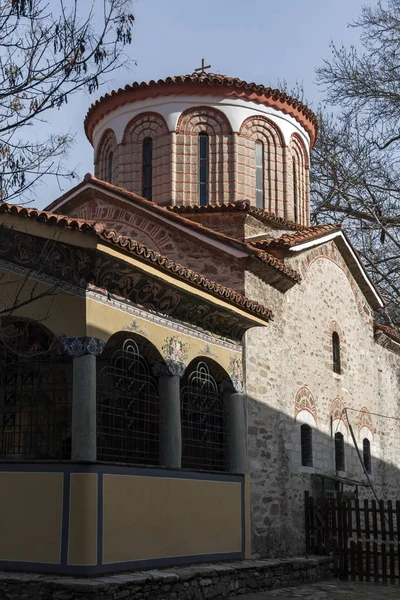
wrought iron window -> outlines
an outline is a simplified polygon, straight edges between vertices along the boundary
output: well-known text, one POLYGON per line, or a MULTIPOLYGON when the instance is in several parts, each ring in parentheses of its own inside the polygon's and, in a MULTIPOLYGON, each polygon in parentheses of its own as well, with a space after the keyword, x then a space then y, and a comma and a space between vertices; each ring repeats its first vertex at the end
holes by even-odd
POLYGON ((208 196, 209 176, 209 138, 207 133, 200 133, 199 136, 199 182, 199 202, 200 206, 204 206, 208 204, 209 200, 208 196))
POLYGON ((263 141, 257 140, 255 144, 255 149, 256 183, 256 206, 259 208, 264 208, 264 146, 263 141))
POLYGON ((143 150, 142 183, 142 196, 151 201, 152 197, 152 178, 153 156, 153 142, 151 138, 145 138, 143 142, 143 150))
POLYGON ((341 374, 341 367, 340 344, 340 340, 339 336, 337 332, 333 332, 332 335, 332 342, 333 364, 333 369, 334 373, 341 374))
POLYGON ((371 453, 370 442, 368 438, 364 438, 363 441, 363 460, 365 468, 368 474, 371 474, 371 453))
POLYGON ((17 322, 3 329, 0 351, 0 458, 5 459, 70 459, 71 455, 72 372, 72 360, 59 354, 57 345, 50 343, 40 326, 26 322, 17 322))
POLYGON ((199 361, 186 377, 183 383, 181 394, 182 453, 182 466, 186 468, 223 471, 227 469, 226 414, 222 394, 219 390, 218 383, 210 372, 209 366, 205 362, 199 361))
POLYGON ((313 466, 312 443, 312 428, 307 424, 302 424, 300 430, 301 428, 301 462, 302 466, 306 466, 311 467, 313 466))
POLYGON ((345 458, 344 439, 343 434, 338 431, 335 435, 335 465, 336 471, 345 471, 345 458))
POLYGON ((294 221, 297 222, 299 217, 299 201, 298 186, 297 167, 295 158, 293 158, 292 162, 293 184, 293 190, 294 212, 294 221))
POLYGON ((106 349, 101 358, 97 386, 97 454, 99 460, 131 463, 143 465, 158 465, 160 461, 159 436, 159 399, 157 382, 151 374, 149 361, 142 355, 138 344, 133 339, 127 339, 116 349, 106 349))
POLYGON ((108 156, 108 163, 107 168, 108 178, 108 182, 112 184, 113 182, 113 162, 114 155, 113 157, 113 152, 110 152, 108 156))

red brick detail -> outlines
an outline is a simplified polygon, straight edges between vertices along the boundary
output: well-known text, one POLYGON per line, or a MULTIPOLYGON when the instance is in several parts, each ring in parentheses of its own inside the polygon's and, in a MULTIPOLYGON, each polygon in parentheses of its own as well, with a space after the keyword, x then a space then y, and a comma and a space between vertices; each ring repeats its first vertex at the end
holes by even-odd
POLYGON ((213 205, 228 202, 233 195, 234 182, 233 155, 233 137, 230 124, 226 116, 218 110, 208 107, 193 107, 183 112, 179 118, 176 130, 176 201, 177 205, 188 204, 198 204, 198 135, 203 132, 207 133, 209 137, 209 204, 213 205))
POLYGON ((358 430, 359 440, 360 438, 360 433, 362 428, 365 427, 369 429, 373 436, 376 432, 376 430, 373 425, 373 422, 371 414, 369 410, 366 406, 363 406, 360 411, 357 426, 358 424, 358 430))
POLYGON ((171 198, 171 161, 172 137, 165 120, 160 114, 153 112, 144 112, 134 117, 126 126, 121 145, 121 152, 115 184, 142 195, 142 176, 143 142, 145 138, 151 138, 153 142, 152 200, 158 203, 169 202, 171 198))
POLYGON ((294 186, 294 169, 296 173, 297 199, 297 222, 306 226, 310 225, 310 196, 309 173, 309 162, 307 150, 302 139, 297 133, 292 134, 287 156, 287 190, 288 198, 286 218, 295 220, 295 210, 294 205, 295 201, 294 186))
POLYGON ((306 386, 302 386, 298 391, 295 398, 295 407, 294 416, 295 420, 300 412, 304 410, 308 411, 313 417, 317 424, 317 413, 315 401, 310 390, 306 386))
POLYGON ((348 422, 344 402, 337 396, 332 402, 330 408, 330 416, 332 421, 337 420, 342 420, 348 430, 348 422))
POLYGON ((109 157, 112 152, 113 155, 113 180, 109 183, 116 183, 115 179, 116 165, 118 160, 117 143, 115 134, 112 129, 107 129, 103 134, 97 147, 95 161, 95 176, 108 182, 109 161, 109 157))
POLYGON ((238 138, 237 160, 238 182, 238 198, 245 198, 250 200, 251 204, 255 205, 256 192, 255 177, 255 148, 257 140, 263 142, 264 150, 264 204, 263 209, 280 217, 284 217, 283 209, 284 191, 283 169, 284 155, 284 141, 282 133, 275 123, 263 116, 251 116, 242 123, 238 138))
POLYGON ((335 331, 338 335, 339 339, 342 344, 344 340, 344 335, 342 330, 339 325, 335 320, 332 320, 329 324, 328 331, 330 339, 332 338, 332 335, 335 331))

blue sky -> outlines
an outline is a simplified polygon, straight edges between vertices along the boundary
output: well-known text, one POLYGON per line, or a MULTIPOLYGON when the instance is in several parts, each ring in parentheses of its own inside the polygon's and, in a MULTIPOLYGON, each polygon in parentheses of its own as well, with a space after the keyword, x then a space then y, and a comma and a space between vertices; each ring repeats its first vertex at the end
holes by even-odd
MULTIPOLYGON (((287 80, 289 89, 298 81, 303 85, 306 98, 317 104, 323 94, 316 84, 314 70, 330 53, 329 43, 333 39, 337 45, 342 41, 346 44, 357 43, 359 31, 347 27, 347 23, 357 17, 366 1, 356 0, 288 0, 279 2, 274 0, 204 0, 197 2, 190 0, 133 0, 135 22, 132 45, 127 49, 129 57, 138 63, 117 72, 92 96, 82 93, 71 99, 66 107, 48 116, 49 126, 54 132, 61 133, 66 128, 75 134, 75 143, 67 162, 70 169, 77 168, 80 179, 87 172, 93 172, 93 151, 83 132, 83 120, 90 103, 107 91, 133 82, 189 73, 201 64, 202 56, 212 66, 211 71, 275 87, 278 81, 287 80)), ((48 179, 36 187, 32 204, 41 208, 78 183, 48 179)))

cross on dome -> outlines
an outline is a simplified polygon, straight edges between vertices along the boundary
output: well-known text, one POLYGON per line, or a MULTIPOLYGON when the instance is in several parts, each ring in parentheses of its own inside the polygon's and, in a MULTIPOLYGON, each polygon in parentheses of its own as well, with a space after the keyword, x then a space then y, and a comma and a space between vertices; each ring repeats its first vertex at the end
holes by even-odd
POLYGON ((209 65, 205 66, 205 60, 206 59, 202 58, 202 66, 198 68, 195 69, 195 72, 200 72, 200 74, 205 74, 206 72, 205 70, 212 67, 209 65))

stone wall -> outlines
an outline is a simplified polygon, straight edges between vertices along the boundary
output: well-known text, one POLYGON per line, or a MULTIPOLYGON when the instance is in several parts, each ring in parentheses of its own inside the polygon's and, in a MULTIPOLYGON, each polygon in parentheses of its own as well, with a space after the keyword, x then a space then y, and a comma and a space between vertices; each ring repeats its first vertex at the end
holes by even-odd
POLYGON ((217 600, 246 593, 271 589, 284 586, 329 579, 332 571, 331 559, 324 557, 311 557, 307 558, 295 558, 283 560, 246 561, 197 566, 172 568, 167 570, 146 571, 95 578, 83 579, 59 576, 0 573, 0 597, 9 600, 143 600, 217 600))
MULTIPOLYGON (((366 479, 350 433, 350 422, 362 455, 362 441, 365 436, 370 440, 372 453, 372 482, 379 496, 394 500, 400 497, 399 421, 377 417, 373 412, 400 418, 400 357, 374 342, 371 313, 364 298, 339 253, 333 250, 311 260, 305 270, 301 265, 307 251, 290 265, 302 269, 304 281, 280 296, 254 275, 246 273, 245 293, 273 309, 275 318, 267 328, 254 328, 246 334, 245 369, 248 399, 248 462, 251 479, 252 514, 252 551, 257 556, 284 556, 303 553, 305 549, 304 530, 304 490, 310 490, 314 495, 322 492, 320 475, 335 476, 334 434, 340 431, 345 437, 345 470, 338 475, 360 481, 366 479), (304 421, 313 426, 313 466, 301 466, 300 426, 304 421), (332 332, 336 327, 341 333, 342 375, 334 374, 332 366, 332 332)), ((370 488, 359 488, 360 496, 374 497, 370 488)), ((348 492, 353 492, 355 486, 347 486, 348 492)))

